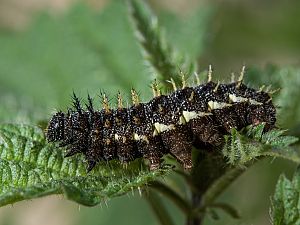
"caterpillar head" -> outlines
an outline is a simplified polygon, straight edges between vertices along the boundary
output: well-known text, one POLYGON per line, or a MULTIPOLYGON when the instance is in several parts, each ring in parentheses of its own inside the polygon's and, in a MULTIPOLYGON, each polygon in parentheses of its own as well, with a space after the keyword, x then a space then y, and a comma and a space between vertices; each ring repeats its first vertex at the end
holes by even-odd
POLYGON ((53 142, 60 141, 64 139, 64 126, 65 114, 62 112, 57 112, 51 119, 48 125, 46 132, 46 137, 49 142, 53 142))

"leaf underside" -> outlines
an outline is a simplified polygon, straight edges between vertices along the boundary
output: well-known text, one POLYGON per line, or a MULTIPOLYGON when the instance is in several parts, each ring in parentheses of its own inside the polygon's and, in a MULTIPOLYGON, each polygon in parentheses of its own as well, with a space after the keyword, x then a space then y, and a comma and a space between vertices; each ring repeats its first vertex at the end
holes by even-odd
POLYGON ((14 203, 18 201, 40 197, 53 194, 62 194, 68 199, 87 206, 93 206, 99 204, 102 200, 106 200, 112 197, 122 195, 144 185, 156 179, 170 171, 171 167, 166 165, 161 169, 150 172, 141 159, 128 164, 126 168, 118 162, 101 163, 87 175, 83 157, 80 154, 69 158, 64 158, 64 149, 51 144, 48 144, 41 129, 31 126, 6 124, 8 125, 0 125, 0 206, 14 203))

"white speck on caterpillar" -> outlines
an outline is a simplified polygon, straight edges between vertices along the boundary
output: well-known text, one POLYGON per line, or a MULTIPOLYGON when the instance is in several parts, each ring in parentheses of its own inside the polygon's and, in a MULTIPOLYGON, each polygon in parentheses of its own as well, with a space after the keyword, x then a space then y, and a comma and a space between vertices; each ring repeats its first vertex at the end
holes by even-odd
POLYGON ((165 131, 169 131, 175 129, 175 125, 173 124, 167 125, 158 123, 154 123, 154 126, 157 131, 157 133, 161 133, 165 131))
POLYGON ((233 105, 226 103, 222 102, 218 102, 210 101, 208 102, 208 106, 210 110, 221 109, 223 108, 232 106, 233 105))

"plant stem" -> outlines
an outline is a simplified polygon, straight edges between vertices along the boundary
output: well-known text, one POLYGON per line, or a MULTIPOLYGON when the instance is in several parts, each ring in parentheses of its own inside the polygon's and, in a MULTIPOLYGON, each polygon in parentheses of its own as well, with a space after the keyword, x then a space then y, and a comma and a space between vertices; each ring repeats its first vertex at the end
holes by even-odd
POLYGON ((194 158, 194 166, 189 179, 193 181, 193 186, 191 189, 191 200, 192 214, 187 218, 186 225, 201 225, 203 221, 205 213, 205 209, 211 205, 213 205, 214 201, 238 176, 244 172, 247 166, 234 168, 227 171, 228 166, 223 156, 217 151, 208 153, 197 150, 194 158), (197 187, 197 191, 194 191, 195 187, 197 187))
MULTIPOLYGON (((199 213, 196 215, 188 216, 187 218, 186 225, 201 225, 203 220, 203 213, 199 213)), ((196 193, 192 192, 191 201, 192 199, 192 208, 194 209, 198 207, 200 205, 201 201, 201 195, 198 194, 200 193, 196 193)))
POLYGON ((212 184, 209 189, 205 192, 202 198, 203 203, 204 205, 208 205, 212 204, 215 199, 235 180, 238 177, 247 169, 247 166, 243 166, 245 167, 237 167, 230 169, 222 176, 214 182, 212 184))

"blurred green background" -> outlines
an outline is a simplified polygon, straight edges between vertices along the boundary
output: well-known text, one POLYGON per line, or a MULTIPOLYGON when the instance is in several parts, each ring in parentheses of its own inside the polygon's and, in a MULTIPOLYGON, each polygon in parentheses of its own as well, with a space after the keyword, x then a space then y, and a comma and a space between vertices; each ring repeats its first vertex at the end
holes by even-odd
MULTIPOLYGON (((144 62, 128 18, 126 4, 122 0, 107 1, 88 0, 84 1, 62 0, 0 0, 0 122, 16 122, 34 124, 46 119, 57 109, 65 109, 70 103, 70 96, 73 90, 84 100, 89 92, 96 100, 99 93, 104 90, 114 102, 115 93, 120 90, 128 100, 131 86, 139 90, 144 101, 148 100, 151 96, 149 84, 153 77, 149 68, 144 62)), ((263 68, 269 63, 284 66, 288 65, 299 66, 300 60, 300 4, 298 0, 277 1, 267 0, 231 1, 177 0, 153 0, 148 3, 158 16, 160 24, 164 27, 167 39, 182 53, 198 60, 201 71, 212 63, 216 76, 228 81, 231 72, 238 72, 243 64, 263 68)), ((158 224, 147 202, 137 192, 129 195, 109 200, 100 206, 91 208, 83 207, 57 196, 19 203, 0 209, 0 225, 25 224, 65 225, 70 224, 125 224, 158 224)), ((273 191, 280 172, 290 175, 296 165, 282 160, 265 160, 256 164, 232 185, 220 198, 240 209, 242 220, 234 220, 221 213, 219 222, 208 218, 204 224, 256 224, 260 225, 269 224, 269 197, 273 191)), ((165 201, 177 224, 184 224, 184 218, 177 209, 173 207, 169 201, 165 201)), ((96 104, 100 109, 100 100, 96 104)), ((268 81, 272 83, 271 76, 268 81)))

